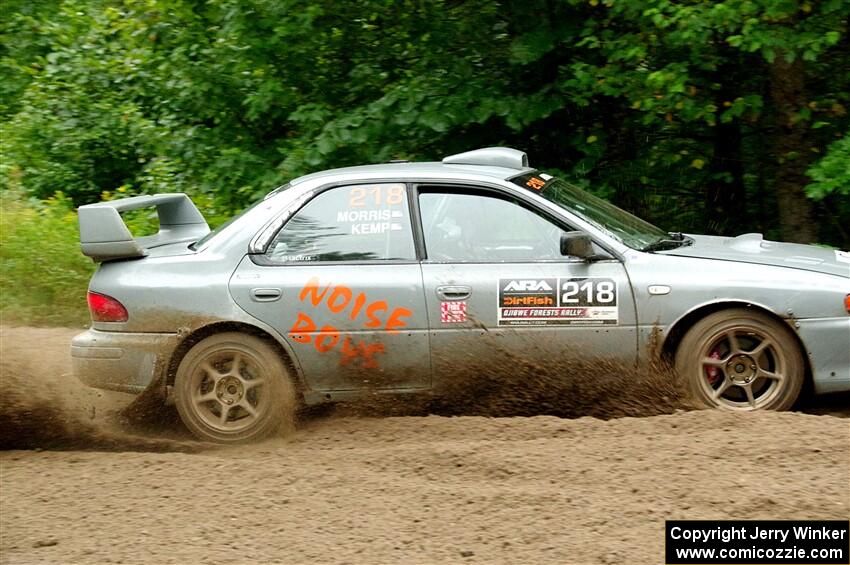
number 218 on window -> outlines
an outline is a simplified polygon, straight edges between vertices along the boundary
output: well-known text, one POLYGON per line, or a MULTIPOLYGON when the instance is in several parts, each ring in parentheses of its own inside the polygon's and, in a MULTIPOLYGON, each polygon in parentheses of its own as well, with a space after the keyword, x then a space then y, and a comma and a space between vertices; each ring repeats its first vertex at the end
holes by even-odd
POLYGON ((404 198, 405 190, 405 186, 390 186, 386 187, 378 185, 378 186, 355 187, 351 189, 349 205, 353 208, 359 207, 372 206, 379 207, 385 205, 391 206, 401 204, 404 198))

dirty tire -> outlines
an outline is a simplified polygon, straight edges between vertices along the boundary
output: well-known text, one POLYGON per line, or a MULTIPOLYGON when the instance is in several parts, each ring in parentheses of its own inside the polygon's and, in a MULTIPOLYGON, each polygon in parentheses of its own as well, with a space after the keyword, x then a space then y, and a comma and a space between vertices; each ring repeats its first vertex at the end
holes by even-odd
POLYGON ((293 421, 296 403, 293 383, 277 351, 262 339, 244 333, 228 332, 207 337, 192 347, 182 360, 176 374, 174 389, 176 406, 182 420, 192 433, 202 440, 223 443, 245 443, 265 438, 293 421))
POLYGON ((730 309, 713 313, 700 320, 689 330, 680 344, 676 356, 676 369, 679 376, 684 378, 695 400, 705 406, 744 411, 757 410, 789 410, 799 396, 804 380, 805 366, 800 348, 791 330, 784 324, 761 312, 744 309, 730 309))

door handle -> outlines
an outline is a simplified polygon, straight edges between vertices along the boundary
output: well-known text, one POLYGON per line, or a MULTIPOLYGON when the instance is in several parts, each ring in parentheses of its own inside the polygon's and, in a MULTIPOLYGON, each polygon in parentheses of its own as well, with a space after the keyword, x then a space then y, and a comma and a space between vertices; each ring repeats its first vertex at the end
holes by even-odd
POLYGON ((463 285, 448 285, 446 286, 438 286, 436 289, 437 296, 442 300, 452 301, 463 300, 469 297, 471 293, 471 287, 463 285))
POLYGON ((270 288, 255 288, 250 290, 250 296, 253 301, 258 302, 270 302, 278 300, 281 296, 281 292, 280 289, 270 288))

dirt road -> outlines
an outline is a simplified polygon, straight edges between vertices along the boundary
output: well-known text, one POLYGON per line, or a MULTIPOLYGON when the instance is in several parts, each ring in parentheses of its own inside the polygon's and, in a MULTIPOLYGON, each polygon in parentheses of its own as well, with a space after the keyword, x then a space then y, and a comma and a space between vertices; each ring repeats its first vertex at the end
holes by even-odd
MULTIPOLYGON (((33 435, 51 450, 14 450, 0 453, 0 561, 4 563, 523 563, 662 563, 664 519, 780 518, 845 519, 850 515, 850 418, 799 413, 732 414, 706 410, 640 418, 597 419, 446 417, 361 418, 320 416, 309 419, 294 436, 238 448, 214 448, 191 443, 179 432, 166 440, 134 437, 110 424, 106 414, 128 398, 80 389, 66 378, 68 330, 2 329, 3 423, 33 435), (27 384, 38 393, 22 400, 16 387, 27 384)), ((826 410, 839 415, 845 407, 826 410)))

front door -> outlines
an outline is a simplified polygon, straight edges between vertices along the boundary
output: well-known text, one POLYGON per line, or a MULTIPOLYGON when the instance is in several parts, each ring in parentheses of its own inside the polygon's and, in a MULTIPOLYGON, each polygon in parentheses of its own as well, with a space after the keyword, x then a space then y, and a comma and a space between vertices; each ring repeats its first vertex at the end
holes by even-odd
POLYGON ((289 220, 275 237, 265 255, 245 258, 231 279, 231 292, 238 304, 251 314, 276 328, 290 342, 310 389, 321 391, 424 388, 431 384, 426 310, 420 266, 417 262, 409 212, 407 187, 402 183, 335 187, 319 193, 289 220))
POLYGON ((426 256, 422 266, 426 300, 432 333, 431 346, 435 379, 451 378, 456 373, 471 370, 493 375, 514 372, 520 364, 556 372, 574 362, 614 362, 630 369, 636 363, 637 345, 634 301, 625 270, 621 262, 611 259, 591 263, 560 254, 560 233, 570 227, 543 215, 504 193, 488 190, 432 187, 419 187, 418 196, 426 256))

